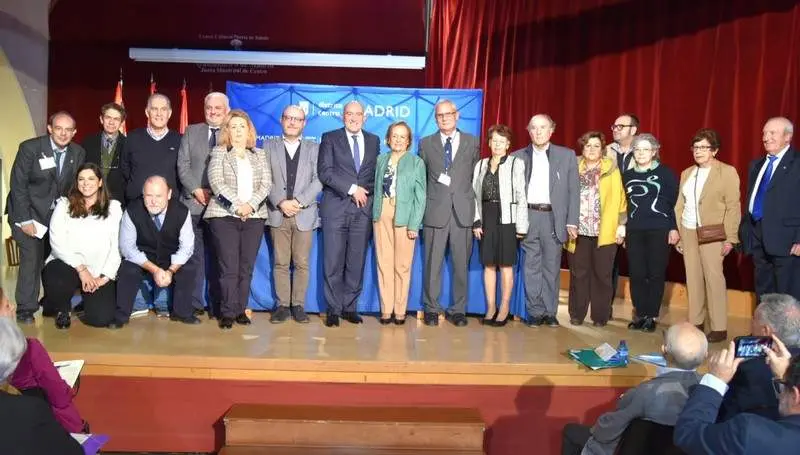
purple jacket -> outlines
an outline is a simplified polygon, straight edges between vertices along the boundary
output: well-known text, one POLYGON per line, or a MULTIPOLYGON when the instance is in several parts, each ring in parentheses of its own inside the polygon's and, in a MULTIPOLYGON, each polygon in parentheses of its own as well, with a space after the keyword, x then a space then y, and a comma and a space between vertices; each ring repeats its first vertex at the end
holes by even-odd
POLYGON ((60 376, 45 348, 37 338, 27 338, 28 346, 9 382, 14 387, 21 391, 34 388, 40 388, 44 393, 55 417, 66 430, 71 433, 81 433, 83 429, 83 422, 73 401, 73 390, 60 376))

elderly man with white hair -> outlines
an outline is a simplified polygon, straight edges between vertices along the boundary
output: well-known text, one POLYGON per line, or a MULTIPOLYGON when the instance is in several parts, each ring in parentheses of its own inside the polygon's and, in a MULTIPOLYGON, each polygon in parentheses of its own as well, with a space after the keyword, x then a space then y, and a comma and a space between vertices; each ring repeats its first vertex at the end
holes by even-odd
POLYGON ((585 455, 613 455, 624 431, 633 420, 641 419, 667 426, 674 426, 681 411, 689 395, 689 389, 699 383, 701 377, 695 370, 704 362, 707 355, 708 343, 704 333, 689 323, 685 322, 670 327, 665 333, 662 348, 668 366, 658 368, 656 377, 645 382, 623 394, 618 401, 616 410, 601 415, 593 427, 576 424, 567 424, 563 431, 563 454, 571 453, 585 455))
POLYGON ((15 371, 27 348, 27 342, 21 330, 11 318, 0 317, 0 453, 7 455, 80 455, 84 453, 81 446, 56 420, 46 401, 40 398, 19 395, 17 391, 8 385, 9 379, 15 371))

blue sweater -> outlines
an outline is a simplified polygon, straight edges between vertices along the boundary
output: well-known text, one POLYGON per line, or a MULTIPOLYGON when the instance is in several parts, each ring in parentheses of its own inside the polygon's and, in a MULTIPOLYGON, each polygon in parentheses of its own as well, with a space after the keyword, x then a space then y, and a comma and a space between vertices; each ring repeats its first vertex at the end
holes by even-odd
POLYGON ((672 170, 662 164, 658 164, 655 168, 642 172, 631 169, 622 174, 628 203, 627 210, 628 215, 627 230, 653 230, 657 229, 666 230, 677 229, 675 214, 675 206, 677 201, 679 184, 676 176, 672 170))

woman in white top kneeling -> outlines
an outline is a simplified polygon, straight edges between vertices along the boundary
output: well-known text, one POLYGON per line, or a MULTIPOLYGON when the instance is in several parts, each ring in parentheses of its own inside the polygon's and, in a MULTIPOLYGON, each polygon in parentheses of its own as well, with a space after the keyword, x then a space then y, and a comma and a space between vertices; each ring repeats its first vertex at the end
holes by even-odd
POLYGON ((55 326, 60 329, 68 329, 71 324, 70 314, 71 300, 77 290, 81 291, 84 308, 83 323, 98 327, 106 327, 114 317, 116 292, 115 280, 121 260, 118 245, 119 229, 122 212, 120 202, 110 199, 99 167, 92 163, 85 163, 78 168, 75 180, 66 198, 61 198, 57 201, 49 226, 51 251, 41 276, 45 293, 44 313, 56 316, 55 326))

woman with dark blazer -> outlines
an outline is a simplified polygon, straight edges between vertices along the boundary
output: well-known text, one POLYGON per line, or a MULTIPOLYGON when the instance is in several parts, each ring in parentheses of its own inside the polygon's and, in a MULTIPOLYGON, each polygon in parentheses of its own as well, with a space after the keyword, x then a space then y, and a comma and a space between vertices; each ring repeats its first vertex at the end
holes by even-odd
POLYGON ((711 129, 700 129, 693 138, 690 149, 696 164, 684 170, 681 175, 678 200, 675 209, 681 240, 675 248, 683 255, 686 273, 686 281, 689 304, 688 320, 703 331, 707 318, 710 330, 707 336, 709 342, 719 342, 727 339, 727 295, 726 282, 723 272, 723 260, 738 242, 738 229, 741 218, 741 212, 739 178, 735 168, 716 159, 720 145, 718 133, 711 129), (698 237, 698 226, 723 225, 725 238, 712 241, 701 241, 698 237))
POLYGON ((390 152, 379 155, 376 162, 375 184, 376 192, 373 205, 373 218, 381 309, 380 323, 386 325, 392 322, 399 325, 405 323, 412 262, 416 239, 420 230, 426 203, 426 171, 422 159, 408 151, 413 140, 411 129, 405 121, 398 121, 389 126, 386 135, 386 143, 390 148, 390 152))
POLYGON ((252 323, 245 312, 249 297, 253 268, 264 231, 264 223, 268 215, 264 202, 272 185, 271 173, 264 151, 255 147, 256 139, 255 128, 247 113, 238 109, 230 111, 221 129, 218 144, 212 151, 208 169, 208 179, 213 194, 203 217, 208 220, 219 263, 220 285, 222 297, 219 327, 224 330, 232 328, 234 322, 243 325, 252 323))

